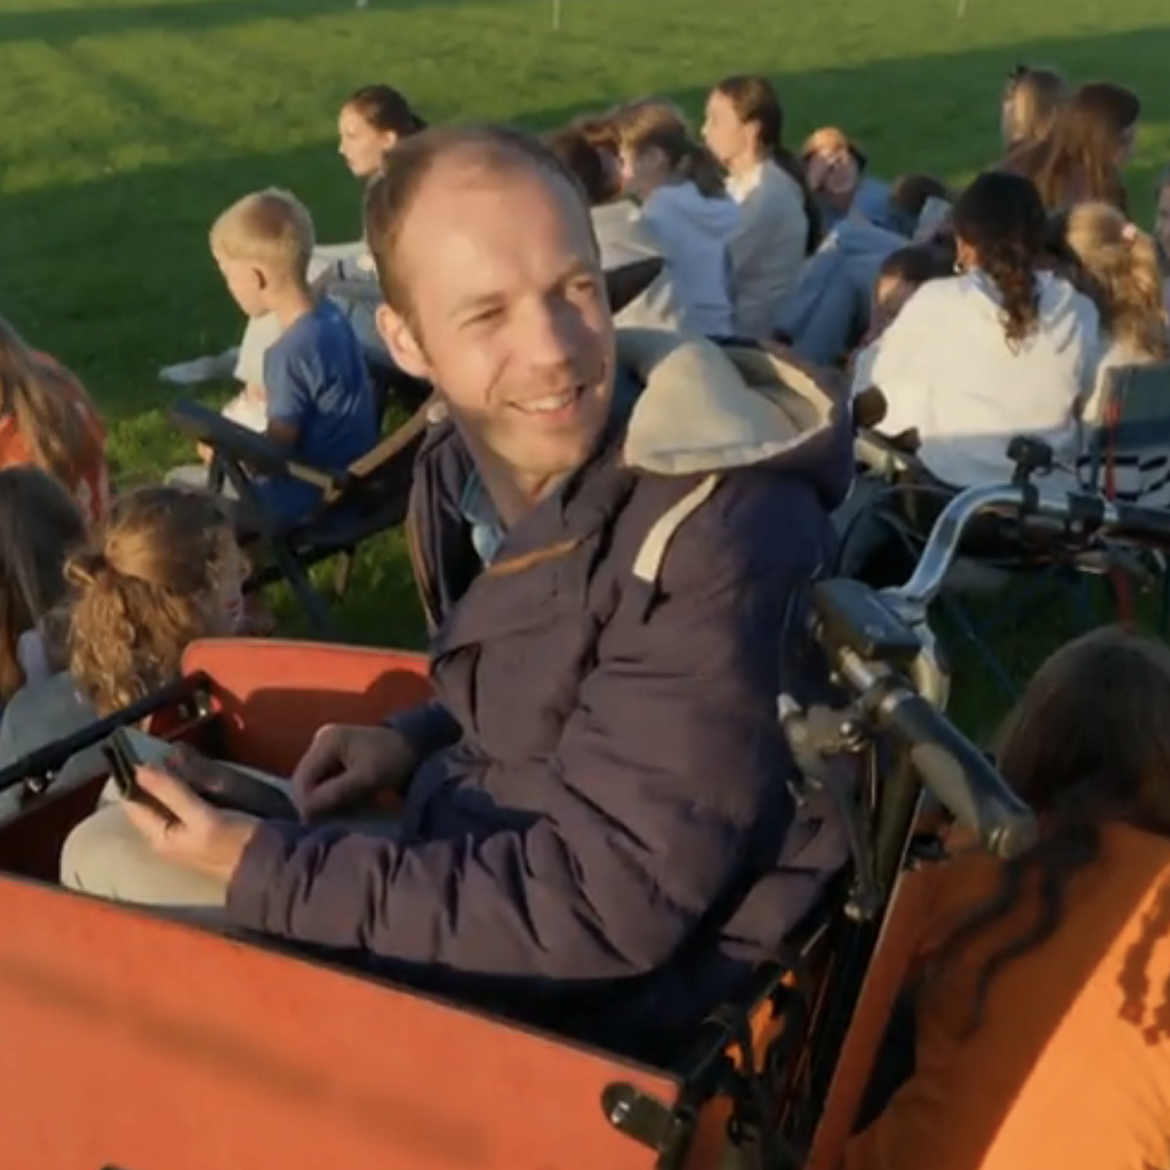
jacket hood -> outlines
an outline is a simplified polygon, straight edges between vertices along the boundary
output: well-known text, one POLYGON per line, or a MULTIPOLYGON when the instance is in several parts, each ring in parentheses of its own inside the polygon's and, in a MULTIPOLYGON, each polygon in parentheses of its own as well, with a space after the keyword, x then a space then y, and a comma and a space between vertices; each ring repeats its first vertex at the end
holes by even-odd
POLYGON ((628 466, 661 475, 699 475, 763 466, 808 478, 815 484, 827 509, 835 508, 845 497, 853 476, 851 412, 847 386, 831 372, 810 366, 779 347, 721 347, 702 339, 690 339, 658 330, 618 330, 618 360, 621 367, 631 370, 643 387, 630 412, 622 453, 628 466))
POLYGON ((591 208, 591 215, 598 242, 603 270, 610 271, 647 259, 662 256, 662 252, 651 232, 641 220, 635 205, 625 200, 591 208))
MULTIPOLYGON (((765 467, 811 481, 827 511, 844 501, 854 474, 852 412, 848 384, 835 373, 800 360, 781 347, 722 346, 655 329, 617 329, 617 357, 621 376, 615 392, 615 413, 627 415, 620 455, 629 468, 663 476, 709 476, 749 467, 765 467)), ((441 442, 449 427, 435 425, 449 421, 445 404, 435 398, 425 409, 431 433, 423 445, 424 452, 441 442)))

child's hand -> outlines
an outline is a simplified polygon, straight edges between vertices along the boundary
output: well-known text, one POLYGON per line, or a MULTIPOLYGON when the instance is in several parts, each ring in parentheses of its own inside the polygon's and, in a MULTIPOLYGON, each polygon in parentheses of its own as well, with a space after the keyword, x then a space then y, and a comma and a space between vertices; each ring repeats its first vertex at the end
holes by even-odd
POLYGON ((196 444, 196 452, 198 457, 203 463, 208 464, 211 462, 214 456, 214 452, 212 448, 206 444, 201 442, 196 444))

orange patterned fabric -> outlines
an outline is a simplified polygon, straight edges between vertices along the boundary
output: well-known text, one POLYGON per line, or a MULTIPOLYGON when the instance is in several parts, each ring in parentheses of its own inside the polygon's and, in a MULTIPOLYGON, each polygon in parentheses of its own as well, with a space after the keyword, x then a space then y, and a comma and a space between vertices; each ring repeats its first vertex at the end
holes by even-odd
MULTIPOLYGON (((1035 950, 1007 964, 991 984, 981 1025, 968 1039, 962 1039, 976 978, 988 956, 1030 929, 1037 906, 1035 882, 1015 910, 973 941, 926 986, 919 1001, 915 1074, 895 1095, 887 1111, 847 1147, 846 1170, 1161 1170, 1170 1165, 1170 840, 1115 823, 1106 827, 1102 860, 1072 879, 1063 918, 1054 935, 1035 950)), ((941 869, 924 923, 919 958, 928 958, 959 923, 997 887, 999 864, 985 855, 968 855, 941 869)))

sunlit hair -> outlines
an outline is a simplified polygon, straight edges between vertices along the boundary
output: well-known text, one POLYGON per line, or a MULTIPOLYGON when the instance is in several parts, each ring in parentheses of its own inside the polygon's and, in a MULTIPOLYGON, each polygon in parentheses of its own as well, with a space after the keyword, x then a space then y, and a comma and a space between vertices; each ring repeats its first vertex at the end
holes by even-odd
POLYGON ((427 123, 411 106, 409 102, 401 92, 387 84, 372 84, 358 88, 343 102, 343 108, 353 109, 371 128, 382 133, 393 133, 401 139, 426 129, 427 123))
POLYGON ((211 247, 215 253, 228 259, 248 262, 263 268, 274 278, 304 281, 316 240, 312 218, 304 204, 288 191, 270 188, 243 197, 224 211, 213 224, 210 234, 211 247))
POLYGON ((808 185, 803 166, 784 142, 785 114, 777 92, 768 79, 758 73, 725 77, 713 89, 728 100, 742 124, 755 126, 757 146, 764 156, 770 158, 794 180, 800 189, 807 225, 805 248, 806 254, 811 254, 820 241, 822 233, 820 213, 815 198, 808 185))
POLYGON ((1027 894, 1035 894, 1035 910, 1021 932, 986 958, 977 981, 967 1031, 977 1029, 989 987, 1002 968, 1050 940, 1071 910, 1067 896, 1072 879, 1100 861, 1103 825, 1112 819, 1170 838, 1170 648, 1155 639, 1115 626, 1095 630, 1057 651, 1034 676, 1000 736, 999 767, 1008 784, 1039 814, 1042 830, 1038 845, 1004 865, 999 889, 960 926, 940 953, 939 968, 991 928, 1016 915, 1027 894))
POLYGON ((84 391, 68 372, 51 360, 33 351, 9 322, 0 316, 0 414, 14 417, 17 430, 26 445, 34 463, 67 485, 76 481, 78 467, 90 465, 100 456, 99 441, 91 431, 78 404, 88 401, 84 391))
POLYGON ((1069 87, 1065 76, 1055 69, 1018 65, 1009 75, 1004 94, 1004 133, 1008 147, 1016 147, 1039 140, 1049 133, 1061 108, 1069 98, 1069 87))
POLYGON ((1086 200, 1106 201, 1125 210, 1127 201, 1120 175, 1120 158, 1127 134, 1131 134, 1141 112, 1140 102, 1133 92, 1116 84, 1100 82, 1083 86, 1060 108, 1049 133, 1037 141, 1026 143, 1009 153, 1004 168, 1033 180, 1048 211, 1060 211, 1086 200))
POLYGON ((1126 343, 1143 354, 1160 359, 1170 356, 1170 343, 1157 248, 1153 239, 1130 223, 1125 215, 1109 204, 1088 203, 1075 206, 1065 218, 1065 241, 1078 263, 1073 279, 1097 305, 1103 325, 1114 340, 1126 343))
POLYGON ((115 500, 106 521, 84 550, 68 560, 65 577, 75 591, 68 634, 69 670, 80 689, 103 715, 125 707, 178 677, 183 651, 195 639, 224 631, 218 628, 220 590, 234 541, 234 529, 220 502, 208 493, 167 486, 141 488, 115 500))
POLYGON ((618 112, 615 119, 622 150, 637 156, 656 149, 663 155, 670 170, 677 178, 691 181, 705 198, 719 198, 727 195, 723 172, 718 162, 692 131, 686 120, 670 102, 653 99, 628 106, 618 112))
POLYGON ((62 667, 58 654, 59 644, 51 618, 66 594, 64 566, 69 555, 83 545, 86 535, 84 520, 74 499, 60 482, 37 467, 26 465, 0 469, 0 698, 7 702, 26 680, 17 655, 18 640, 23 633, 36 629, 42 633, 51 666, 62 667))
POLYGON ((575 177, 581 187, 590 206, 595 207, 611 203, 620 193, 620 187, 613 170, 607 166, 602 152, 607 148, 594 146, 583 131, 570 126, 548 136, 544 141, 549 149, 575 177))

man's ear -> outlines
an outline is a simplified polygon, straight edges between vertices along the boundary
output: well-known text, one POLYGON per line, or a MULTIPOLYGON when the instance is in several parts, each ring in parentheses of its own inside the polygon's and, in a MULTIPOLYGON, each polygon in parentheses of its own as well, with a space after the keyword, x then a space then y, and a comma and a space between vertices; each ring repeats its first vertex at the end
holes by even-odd
POLYGON ((433 381, 432 370, 415 332, 404 317, 385 304, 380 304, 376 312, 375 321, 378 332, 396 364, 409 375, 424 381, 433 381))

